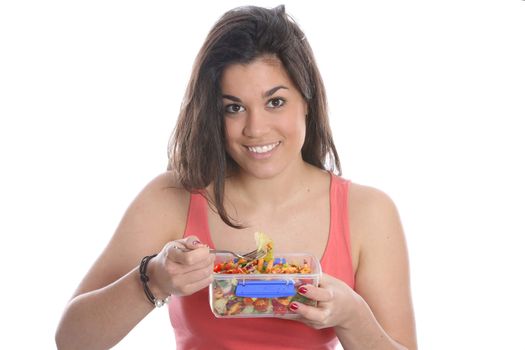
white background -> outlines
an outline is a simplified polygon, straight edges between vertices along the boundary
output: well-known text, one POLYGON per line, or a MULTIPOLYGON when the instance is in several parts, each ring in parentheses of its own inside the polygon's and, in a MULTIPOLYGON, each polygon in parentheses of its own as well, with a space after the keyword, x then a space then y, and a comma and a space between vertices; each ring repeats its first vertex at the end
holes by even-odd
MULTIPOLYGON (((327 87, 332 125, 346 178, 384 190, 395 200, 401 214, 410 250, 413 294, 420 349, 525 349, 524 297, 525 173, 524 163, 525 73, 525 2, 500 0, 384 1, 348 2, 345 6, 324 2, 285 1, 288 10, 303 28, 314 50, 327 87)), ((192 63, 208 30, 223 12, 242 3, 234 1, 185 2, 167 1, 2 1, 0 8, 0 224, 2 325, 0 348, 54 349, 54 332, 68 298, 109 239, 128 204, 149 180, 165 169, 167 141, 175 122, 192 63)), ((119 344, 118 349, 175 348, 166 308, 155 311, 119 344)), ((259 1, 251 4, 274 6, 281 2, 259 1)))

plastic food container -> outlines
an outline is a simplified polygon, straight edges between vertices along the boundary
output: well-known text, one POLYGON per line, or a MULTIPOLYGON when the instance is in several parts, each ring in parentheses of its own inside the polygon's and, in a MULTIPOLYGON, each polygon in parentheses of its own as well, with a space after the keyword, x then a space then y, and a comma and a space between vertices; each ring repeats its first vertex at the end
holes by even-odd
MULTIPOLYGON (((314 256, 309 254, 297 253, 282 254, 274 253, 274 265, 285 262, 291 264, 302 266, 306 263, 310 266, 311 272, 307 274, 273 274, 269 273, 249 274, 226 274, 214 273, 214 279, 209 288, 209 299, 211 309, 215 316, 221 318, 273 317, 288 318, 295 318, 300 317, 295 313, 290 311, 288 307, 291 302, 296 301, 309 305, 316 306, 316 301, 311 300, 299 294, 296 289, 305 284, 318 285, 322 272, 318 259, 314 256)), ((216 254, 215 264, 233 260, 231 254, 216 254)))

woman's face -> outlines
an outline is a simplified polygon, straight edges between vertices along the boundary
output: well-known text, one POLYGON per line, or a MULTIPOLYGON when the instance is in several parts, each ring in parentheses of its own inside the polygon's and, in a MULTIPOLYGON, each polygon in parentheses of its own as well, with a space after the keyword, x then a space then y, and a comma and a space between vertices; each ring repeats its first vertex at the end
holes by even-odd
POLYGON ((246 174, 259 178, 272 178, 291 166, 302 164, 301 150, 304 142, 306 129, 305 118, 307 111, 307 105, 300 93, 295 87, 281 63, 276 57, 261 57, 248 64, 234 64, 226 68, 223 73, 221 83, 224 111, 227 152, 246 174))

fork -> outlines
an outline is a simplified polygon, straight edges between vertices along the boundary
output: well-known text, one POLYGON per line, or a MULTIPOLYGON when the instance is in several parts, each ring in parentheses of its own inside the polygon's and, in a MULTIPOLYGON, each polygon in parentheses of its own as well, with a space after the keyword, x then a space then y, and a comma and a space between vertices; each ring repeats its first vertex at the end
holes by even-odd
MULTIPOLYGON (((248 261, 262 258, 266 255, 266 251, 262 250, 258 250, 256 249, 250 252, 243 254, 236 253, 228 250, 211 249, 209 250, 211 254, 219 253, 223 253, 232 255, 240 259, 244 259, 248 261)), ((174 246, 175 249, 178 249, 184 252, 186 252, 190 251, 190 249, 178 247, 179 246, 174 246)))
POLYGON ((267 253, 263 250, 257 250, 257 249, 247 253, 243 254, 239 254, 232 251, 226 250, 210 249, 210 253, 224 253, 233 255, 238 258, 240 259, 244 259, 248 261, 263 258, 266 254, 267 253))

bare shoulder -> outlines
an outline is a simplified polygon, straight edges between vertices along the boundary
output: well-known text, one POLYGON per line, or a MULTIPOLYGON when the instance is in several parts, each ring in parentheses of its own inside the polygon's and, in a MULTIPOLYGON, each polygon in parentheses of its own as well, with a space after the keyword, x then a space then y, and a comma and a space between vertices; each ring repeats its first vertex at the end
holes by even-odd
POLYGON ((120 226, 129 224, 133 227, 139 227, 144 225, 164 227, 161 231, 174 239, 180 238, 182 234, 181 230, 184 228, 188 207, 190 194, 180 185, 173 171, 168 171, 159 175, 149 182, 133 201, 128 208, 124 216, 120 226), (165 231, 171 231, 171 234, 165 231), (140 223, 136 221, 140 219, 140 223))
POLYGON ((393 200, 384 192, 376 188, 353 183, 350 185, 348 197, 349 212, 353 221, 356 221, 357 224, 366 224, 365 227, 359 227, 363 229, 371 225, 378 225, 382 223, 388 223, 388 220, 394 220, 399 219, 397 208, 393 200))
POLYGON ((349 189, 348 202, 350 227, 352 234, 352 240, 358 251, 359 260, 357 264, 362 263, 365 257, 382 246, 392 246, 392 241, 399 243, 404 244, 404 237, 400 219, 397 208, 393 200, 384 192, 376 188, 352 183, 349 189))
POLYGON ((175 174, 171 171, 167 171, 157 176, 149 183, 145 187, 139 194, 130 207, 131 209, 134 204, 140 206, 145 205, 155 207, 154 209, 158 209, 158 213, 162 214, 168 218, 172 219, 185 221, 190 195, 180 184, 175 174), (168 213, 171 215, 166 215, 168 213))
POLYGON ((147 231, 148 241, 151 249, 162 247, 161 243, 164 241, 177 239, 182 237, 185 226, 190 195, 180 184, 172 171, 168 171, 159 175, 149 182, 133 201, 128 208, 122 219, 115 235, 125 235, 142 234, 147 231))
POLYGON ((182 193, 185 191, 182 186, 179 182, 176 175, 173 171, 167 171, 160 174, 151 180, 145 187, 145 189, 149 189, 161 191, 174 191, 182 193))
POLYGON ((185 229, 190 194, 180 186, 173 172, 165 172, 152 180, 145 186, 127 208, 109 242, 82 282, 77 290, 76 295, 105 286, 131 270, 143 256, 157 253, 168 242, 182 237, 185 229))
POLYGON ((352 183, 349 189, 349 204, 353 209, 358 211, 358 213, 365 214, 370 210, 374 211, 378 209, 388 210, 396 210, 394 203, 390 197, 384 192, 376 188, 355 183, 352 183))

